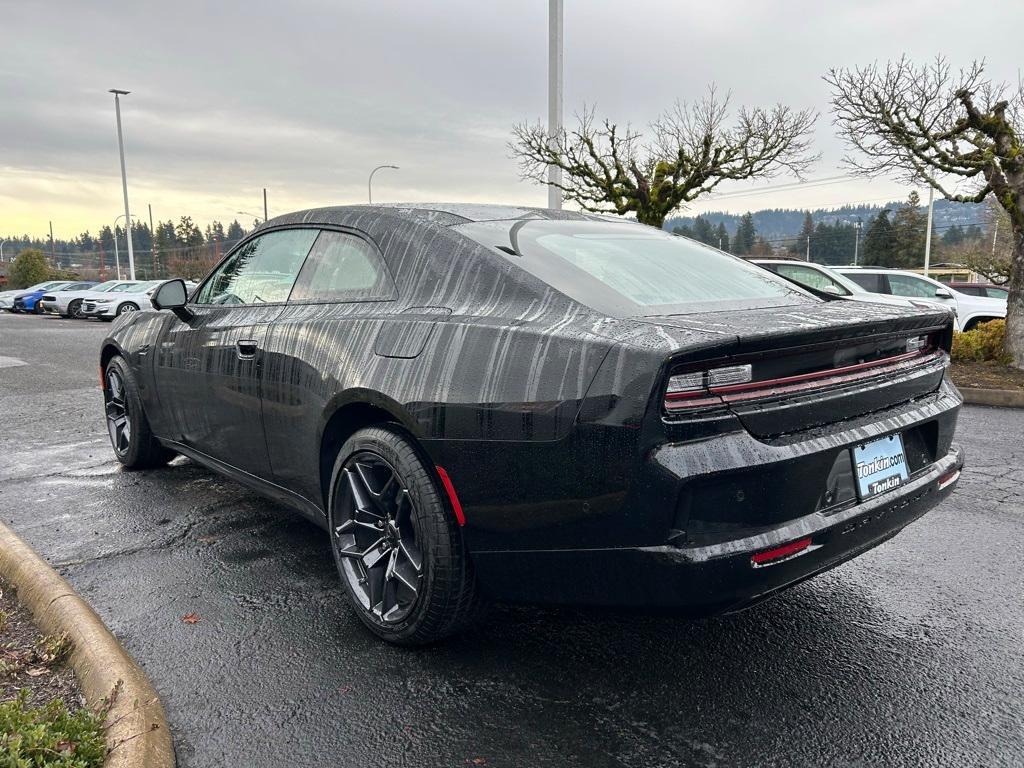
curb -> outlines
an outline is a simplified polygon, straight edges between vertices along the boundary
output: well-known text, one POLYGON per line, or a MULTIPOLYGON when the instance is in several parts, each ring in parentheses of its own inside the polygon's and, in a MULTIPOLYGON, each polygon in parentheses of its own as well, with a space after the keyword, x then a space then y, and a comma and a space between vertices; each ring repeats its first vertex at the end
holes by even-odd
POLYGON ((52 635, 66 634, 72 645, 70 662, 89 707, 99 704, 120 684, 120 689, 108 715, 106 734, 108 745, 114 745, 104 764, 105 768, 174 768, 175 760, 170 731, 160 702, 154 689, 144 674, 92 609, 73 589, 70 585, 8 527, 0 522, 0 574, 16 589, 18 601, 31 612, 40 631, 52 635))
POLYGON ((965 403, 979 405, 1018 408, 1024 408, 1024 390, 1010 390, 958 387, 965 403))

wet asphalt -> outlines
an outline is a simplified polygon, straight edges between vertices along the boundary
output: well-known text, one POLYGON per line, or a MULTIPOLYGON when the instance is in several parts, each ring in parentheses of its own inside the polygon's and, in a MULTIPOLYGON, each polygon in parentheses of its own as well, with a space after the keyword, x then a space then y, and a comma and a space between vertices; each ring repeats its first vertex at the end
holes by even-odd
POLYGON ((958 440, 966 446, 969 466, 953 497, 893 540, 853 561, 740 615, 691 622, 671 617, 498 606, 473 632, 431 649, 401 651, 372 639, 342 601, 325 534, 297 516, 182 458, 157 472, 123 473, 106 443, 95 365, 106 324, 0 313, 0 516, 50 561, 92 605, 153 680, 168 713, 180 766, 842 766, 1024 766, 1024 411, 967 407, 961 416, 958 440))

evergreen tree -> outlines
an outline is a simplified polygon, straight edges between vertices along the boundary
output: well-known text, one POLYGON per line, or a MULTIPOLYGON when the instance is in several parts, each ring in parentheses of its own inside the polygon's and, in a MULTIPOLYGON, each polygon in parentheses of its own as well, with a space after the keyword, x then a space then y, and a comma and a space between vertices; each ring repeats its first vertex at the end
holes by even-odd
POLYGON ((177 239, 173 222, 169 220, 165 222, 159 222, 156 226, 156 230, 155 245, 160 252, 173 248, 177 245, 177 239))
POLYGON ((921 209, 919 196, 916 191, 911 191, 907 202, 896 213, 893 218, 894 266, 909 268, 920 267, 923 263, 927 222, 927 214, 921 209))
POLYGON ((973 224, 967 228, 964 234, 964 240, 975 240, 982 239, 983 233, 979 225, 973 224))
POLYGON ((206 226, 205 235, 206 240, 208 243, 219 242, 223 242, 225 238, 225 233, 223 225, 219 221, 215 220, 206 226))
POLYGON ((672 230, 673 234, 693 239, 694 237, 694 233, 693 228, 685 224, 675 225, 672 230))
POLYGON ((883 209, 875 218, 870 221, 863 240, 862 255, 862 261, 864 265, 873 266, 895 266, 893 226, 889 219, 889 209, 883 209))
POLYGON ((693 230, 693 235, 696 240, 708 244, 712 244, 716 238, 715 234, 708 220, 699 214, 695 220, 693 230))
POLYGON ((955 246, 961 244, 965 239, 964 231, 960 226, 954 224, 946 230, 941 239, 944 246, 955 246))
POLYGON ((193 223, 191 217, 187 216, 182 216, 175 228, 175 233, 178 243, 183 246, 190 246, 201 245, 203 242, 203 235, 198 226, 193 223))
POLYGON ((236 218, 228 227, 226 234, 227 239, 233 242, 242 238, 246 233, 244 229, 236 218))
POLYGON ((751 253, 755 243, 757 234, 752 215, 749 211, 741 217, 741 219, 734 237, 731 251, 736 254, 743 255, 751 253))
POLYGON ((725 251, 730 251, 730 239, 727 231, 724 222, 720 222, 715 231, 712 245, 725 251))
POLYGON ((813 240, 814 228, 813 218, 811 212, 806 211, 802 227, 796 239, 788 248, 789 253, 796 255, 805 256, 808 250, 808 241, 813 240))

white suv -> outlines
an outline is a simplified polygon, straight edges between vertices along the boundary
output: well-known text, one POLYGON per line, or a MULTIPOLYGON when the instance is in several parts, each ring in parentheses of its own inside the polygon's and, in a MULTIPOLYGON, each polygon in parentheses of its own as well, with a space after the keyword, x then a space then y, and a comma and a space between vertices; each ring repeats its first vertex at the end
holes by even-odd
POLYGON ((913 272, 880 268, 836 267, 835 271, 840 272, 870 292, 905 297, 938 301, 955 310, 957 331, 972 330, 977 324, 991 320, 1005 318, 1007 310, 1007 300, 969 295, 951 288, 934 279, 913 272))

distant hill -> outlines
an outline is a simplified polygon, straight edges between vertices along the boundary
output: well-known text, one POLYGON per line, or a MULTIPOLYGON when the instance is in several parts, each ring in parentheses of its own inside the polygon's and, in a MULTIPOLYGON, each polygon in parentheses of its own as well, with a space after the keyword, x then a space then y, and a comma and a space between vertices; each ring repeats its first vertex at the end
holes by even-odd
MULTIPOLYGON (((753 211, 752 215, 758 235, 770 241, 774 241, 796 236, 800 231, 807 211, 799 209, 776 208, 753 211)), ((984 225, 985 205, 957 203, 938 198, 934 204, 934 228, 939 231, 955 224, 963 226, 974 224, 984 225)), ((814 223, 822 222, 832 225, 839 223, 854 223, 860 218, 865 225, 883 209, 894 210, 903 205, 905 201, 895 201, 882 205, 845 206, 831 209, 821 208, 811 211, 814 223)), ((736 231, 741 215, 723 212, 710 212, 701 214, 714 228, 723 222, 731 237, 736 231)), ((684 225, 693 226, 696 216, 678 216, 666 220, 664 228, 670 232, 676 226, 684 225)))

